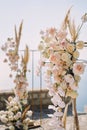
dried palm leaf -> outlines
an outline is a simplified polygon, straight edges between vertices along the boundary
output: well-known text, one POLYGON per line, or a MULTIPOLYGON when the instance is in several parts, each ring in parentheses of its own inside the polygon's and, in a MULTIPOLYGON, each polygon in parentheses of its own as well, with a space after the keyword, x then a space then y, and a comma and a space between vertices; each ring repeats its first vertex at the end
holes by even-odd
POLYGON ((23 19, 19 27, 18 38, 18 43, 19 41, 18 45, 20 43, 21 35, 23 24, 23 19))
POLYGON ((22 114, 21 119, 24 120, 27 112, 30 108, 30 104, 29 106, 27 106, 24 110, 22 114))
POLYGON ((78 30, 75 25, 74 19, 73 21, 69 20, 68 26, 71 37, 73 42, 75 42, 78 37, 79 34, 77 30, 78 30))
POLYGON ((10 104, 5 98, 4 100, 9 107, 10 105, 10 104))
POLYGON ((16 24, 14 28, 15 34, 15 42, 18 43, 17 31, 16 26, 16 24))
POLYGON ((27 45, 26 44, 26 48, 24 52, 24 57, 23 55, 21 59, 22 59, 21 63, 22 61, 23 66, 22 70, 25 77, 26 77, 27 65, 29 58, 29 50, 27 45))
POLYGON ((14 31, 15 29, 15 36, 16 48, 17 52, 18 50, 18 49, 20 42, 22 29, 23 24, 23 20, 20 24, 19 28, 19 32, 17 34, 16 24, 15 27, 14 31))
POLYGON ((26 44, 26 48, 24 52, 24 59, 23 57, 24 64, 28 65, 27 64, 29 59, 29 50, 27 45, 26 44))
POLYGON ((69 24, 69 19, 70 13, 72 6, 67 12, 63 22, 62 25, 62 29, 64 29, 64 31, 67 27, 68 22, 69 24))

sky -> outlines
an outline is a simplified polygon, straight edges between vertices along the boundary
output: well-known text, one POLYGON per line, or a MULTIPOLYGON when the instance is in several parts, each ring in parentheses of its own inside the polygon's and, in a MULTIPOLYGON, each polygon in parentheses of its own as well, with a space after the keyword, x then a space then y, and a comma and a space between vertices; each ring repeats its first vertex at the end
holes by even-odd
MULTIPOLYGON (((81 23, 81 18, 83 14, 87 13, 87 0, 0 0, 0 47, 5 43, 7 38, 10 37, 14 37, 14 25, 18 26, 16 27, 18 28, 22 20, 23 20, 23 26, 22 37, 20 45, 20 49, 24 49, 26 44, 28 45, 30 49, 37 49, 37 47, 40 41, 40 31, 50 27, 54 27, 59 28, 65 16, 68 9, 72 6, 73 6, 71 10, 71 17, 75 19, 76 25, 77 25, 81 23)), ((9 68, 6 64, 3 63, 4 54, 0 49, 0 89, 9 89, 13 86, 12 81, 8 78, 9 68)), ((87 24, 85 24, 82 29, 80 36, 80 39, 87 41, 87 24)), ((85 47, 83 51, 81 51, 80 56, 81 59, 87 59, 87 50, 85 47)))
MULTIPOLYGON (((55 27, 59 28, 60 25, 63 20, 68 9, 72 6, 73 6, 71 13, 72 18, 74 18, 77 23, 79 22, 80 24, 81 20, 80 21, 81 17, 86 11, 87 13, 87 0, 82 1, 80 0, 0 0, 0 42, 1 40, 0 44, 3 44, 7 38, 7 37, 12 36, 14 36, 14 25, 16 25, 18 27, 21 21, 23 20, 23 27, 22 38, 22 42, 20 46, 23 48, 25 47, 25 44, 28 44, 31 49, 37 49, 37 46, 39 42, 40 36, 39 34, 40 30, 45 29, 49 27, 55 27)), ((86 38, 84 33, 84 40, 87 40, 87 36, 86 38)), ((85 33, 86 31, 87 33, 87 29, 85 29, 85 33)), ((82 36, 83 38, 83 33, 82 36)), ((85 26, 83 27, 85 28, 85 26)))

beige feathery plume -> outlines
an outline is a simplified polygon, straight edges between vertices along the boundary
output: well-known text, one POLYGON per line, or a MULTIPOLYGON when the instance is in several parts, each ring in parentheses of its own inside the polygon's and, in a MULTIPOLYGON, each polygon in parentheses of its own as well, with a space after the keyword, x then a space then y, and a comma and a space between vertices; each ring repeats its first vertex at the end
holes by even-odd
POLYGON ((16 25, 14 31, 15 29, 15 37, 16 47, 16 51, 18 51, 18 48, 20 43, 21 35, 23 24, 23 19, 22 22, 21 22, 19 27, 19 31, 17 32, 16 25))
POLYGON ((26 48, 24 52, 24 56, 22 56, 22 60, 23 68, 22 67, 24 75, 26 78, 27 65, 27 64, 29 60, 29 50, 27 45, 26 44, 26 48))
POLYGON ((73 21, 69 20, 68 26, 71 37, 74 42, 75 42, 78 37, 79 33, 78 32, 78 28, 76 28, 74 20, 73 21))
POLYGON ((70 13, 72 6, 67 12, 63 22, 62 25, 62 29, 64 29, 64 31, 67 27, 67 25, 69 22, 70 13))
POLYGON ((23 19, 21 23, 20 23, 18 35, 18 42, 20 43, 21 36, 23 24, 23 19))
POLYGON ((23 60, 24 64, 28 65, 27 64, 29 59, 29 50, 27 45, 26 44, 26 48, 24 52, 24 56, 23 60))

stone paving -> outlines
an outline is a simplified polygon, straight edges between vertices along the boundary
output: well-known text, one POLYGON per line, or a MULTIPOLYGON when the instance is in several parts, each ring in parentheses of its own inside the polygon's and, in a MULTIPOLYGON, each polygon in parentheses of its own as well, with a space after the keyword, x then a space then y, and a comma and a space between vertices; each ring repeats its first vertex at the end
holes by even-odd
MULTIPOLYGON (((37 122, 37 123, 41 121, 42 123, 41 122, 41 127, 36 128, 34 129, 35 128, 29 130, 55 130, 56 126, 55 127, 49 126, 50 118, 46 118, 48 117, 44 118, 40 120, 36 120, 37 122)), ((78 118, 79 116, 79 120, 80 130, 87 130, 87 114, 83 115, 79 115, 78 118)), ((72 116, 68 116, 67 119, 67 121, 66 130, 73 130, 73 123, 72 125, 73 121, 73 117, 72 116)), ((5 130, 5 126, 0 126, 0 130, 5 130)))
MULTIPOLYGON (((41 126, 43 127, 35 129, 36 130, 55 130, 56 128, 56 126, 54 127, 48 125, 50 121, 50 118, 46 118, 42 119, 42 125, 41 126)), ((80 114, 79 119, 80 130, 87 130, 87 115, 81 115, 80 114)), ((66 130, 73 130, 73 118, 74 117, 70 116, 68 118, 67 116, 67 121, 66 130)), ((32 130, 34 130, 33 128, 32 130)))

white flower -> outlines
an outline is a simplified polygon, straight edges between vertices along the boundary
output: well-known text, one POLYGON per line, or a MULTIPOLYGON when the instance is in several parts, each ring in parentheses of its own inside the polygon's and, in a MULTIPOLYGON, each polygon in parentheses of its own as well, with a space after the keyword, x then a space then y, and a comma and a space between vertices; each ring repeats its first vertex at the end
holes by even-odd
POLYGON ((58 99, 58 104, 60 108, 64 108, 65 107, 65 103, 63 101, 59 101, 58 99))
POLYGON ((12 125, 10 125, 9 128, 9 130, 15 130, 15 127, 12 125))
POLYGON ((74 83, 74 79, 72 75, 70 74, 66 74, 68 75, 64 75, 66 76, 64 77, 66 82, 70 84, 73 84, 74 83))
POLYGON ((72 54, 75 48, 75 46, 73 44, 67 43, 67 51, 72 54))
POLYGON ((10 111, 7 111, 8 116, 13 116, 15 114, 13 112, 9 110, 10 111))
POLYGON ((21 112, 17 112, 16 117, 21 118, 21 112))
POLYGON ((17 120, 21 118, 21 112, 17 112, 17 113, 18 114, 14 115, 14 119, 17 120))
POLYGON ((6 115, 2 115, 1 117, 1 121, 4 123, 7 123, 8 122, 8 118, 6 118, 6 115))
POLYGON ((11 121, 15 120, 14 119, 14 117, 10 115, 9 117, 8 115, 8 120, 11 121))
POLYGON ((60 101, 61 103, 62 101, 61 97, 57 94, 55 94, 51 99, 52 103, 56 106, 59 105, 60 101))
POLYGON ((27 103, 27 99, 23 99, 22 101, 23 105, 26 105, 27 103))
POLYGON ((12 111, 16 111, 20 109, 19 108, 18 106, 14 106, 12 109, 12 111))
POLYGON ((57 111, 57 109, 54 105, 50 105, 49 104, 48 109, 54 109, 52 110, 57 111))
POLYGON ((9 96, 8 99, 9 102, 11 102, 13 98, 12 96, 9 96))
POLYGON ((0 115, 1 117, 4 113, 5 115, 5 111, 3 110, 0 111, 0 115))
POLYGON ((17 105, 17 102, 15 100, 11 100, 10 105, 11 106, 17 105))
POLYGON ((82 49, 84 46, 84 42, 82 41, 78 41, 76 45, 77 50, 78 49, 82 49))
POLYGON ((30 110, 28 111, 27 111, 26 115, 30 117, 31 115, 32 117, 32 111, 30 110))
POLYGON ((28 125, 23 125, 23 129, 26 130, 28 130, 28 125))
POLYGON ((67 53, 63 53, 62 56, 61 60, 62 58, 62 60, 68 62, 66 61, 70 60, 70 55, 67 53))
POLYGON ((23 124, 29 124, 30 120, 30 118, 27 118, 23 120, 23 124))
POLYGON ((49 118, 50 116, 51 118, 55 115, 51 114, 47 114, 49 118))
POLYGON ((65 95, 65 94, 64 90, 60 87, 58 87, 58 93, 59 95, 64 97, 65 95))
POLYGON ((79 52, 76 50, 75 52, 74 50, 73 57, 77 59, 79 56, 79 52))

